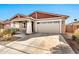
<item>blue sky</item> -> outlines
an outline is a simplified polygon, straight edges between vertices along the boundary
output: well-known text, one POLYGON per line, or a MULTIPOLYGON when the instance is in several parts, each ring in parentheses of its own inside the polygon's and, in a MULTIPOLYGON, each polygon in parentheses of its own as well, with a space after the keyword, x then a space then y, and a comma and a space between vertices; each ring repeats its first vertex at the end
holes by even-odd
POLYGON ((79 19, 79 4, 0 4, 0 19, 3 20, 10 19, 10 18, 18 13, 22 14, 27 15, 33 12, 34 11, 38 10, 39 11, 43 11, 51 13, 61 14, 70 16, 66 21, 66 23, 70 23, 74 21, 75 17, 77 19, 79 19))

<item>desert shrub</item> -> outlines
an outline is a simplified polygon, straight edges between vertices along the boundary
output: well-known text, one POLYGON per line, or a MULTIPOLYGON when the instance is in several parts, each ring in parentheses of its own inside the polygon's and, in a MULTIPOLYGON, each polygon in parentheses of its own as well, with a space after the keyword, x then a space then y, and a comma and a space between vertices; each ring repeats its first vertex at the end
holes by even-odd
POLYGON ((2 34, 5 29, 0 29, 0 37, 2 37, 2 34))
POLYGON ((8 40, 12 38, 12 35, 11 34, 7 34, 2 37, 4 41, 5 40, 8 40))
POLYGON ((76 39, 75 35, 72 35, 72 40, 76 40, 76 39))
POLYGON ((75 40, 79 43, 79 29, 78 29, 74 32, 73 36, 75 40))
POLYGON ((15 33, 17 30, 13 28, 9 29, 5 29, 2 33, 1 31, 0 36, 1 37, 4 39, 6 39, 6 40, 11 38, 14 33, 15 35, 15 33))

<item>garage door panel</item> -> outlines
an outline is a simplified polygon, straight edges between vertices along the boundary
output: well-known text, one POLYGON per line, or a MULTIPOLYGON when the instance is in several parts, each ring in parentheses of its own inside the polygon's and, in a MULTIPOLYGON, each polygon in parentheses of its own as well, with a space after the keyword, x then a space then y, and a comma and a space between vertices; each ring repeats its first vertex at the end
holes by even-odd
POLYGON ((39 23, 41 24, 37 24, 37 32, 41 32, 48 33, 59 33, 60 31, 59 32, 60 27, 59 29, 59 23, 39 23))

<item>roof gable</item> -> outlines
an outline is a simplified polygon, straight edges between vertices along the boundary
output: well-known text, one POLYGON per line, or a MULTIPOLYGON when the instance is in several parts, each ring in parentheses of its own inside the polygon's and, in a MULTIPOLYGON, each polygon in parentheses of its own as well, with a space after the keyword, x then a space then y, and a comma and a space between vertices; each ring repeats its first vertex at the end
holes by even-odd
POLYGON ((61 17, 68 18, 69 16, 57 14, 44 12, 34 12, 28 16, 32 17, 36 19, 47 18, 59 17, 63 18, 61 17))
POLYGON ((17 18, 25 18, 27 16, 20 14, 16 14, 15 16, 10 19, 11 20, 17 18))

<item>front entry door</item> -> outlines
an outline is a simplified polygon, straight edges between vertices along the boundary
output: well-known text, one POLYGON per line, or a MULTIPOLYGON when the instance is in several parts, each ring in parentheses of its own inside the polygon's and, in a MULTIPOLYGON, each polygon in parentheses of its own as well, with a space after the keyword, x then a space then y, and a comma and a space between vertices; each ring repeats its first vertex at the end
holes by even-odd
POLYGON ((34 22, 32 20, 32 32, 36 32, 34 30, 34 22))

